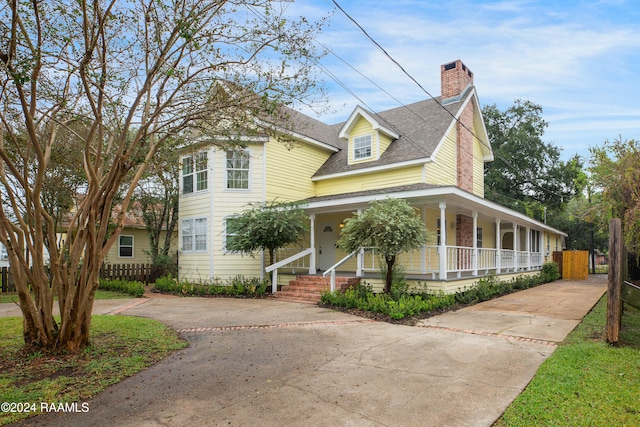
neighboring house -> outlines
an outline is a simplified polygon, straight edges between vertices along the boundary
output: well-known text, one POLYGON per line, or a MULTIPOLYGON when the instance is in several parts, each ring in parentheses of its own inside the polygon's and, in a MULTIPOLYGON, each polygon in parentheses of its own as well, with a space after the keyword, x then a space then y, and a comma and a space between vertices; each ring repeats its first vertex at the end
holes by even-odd
POLYGON ((3 267, 9 267, 9 263, 7 251, 3 244, 1 242, 0 244, 0 268, 3 267))
MULTIPOLYGON (((451 292, 477 282, 478 278, 491 273, 509 276, 538 271, 544 262, 550 260, 552 251, 563 250, 565 234, 520 213, 484 199, 484 164, 494 159, 471 72, 460 60, 441 66, 442 96, 375 114, 358 106, 344 123, 328 125, 291 110, 295 131, 283 131, 284 136, 295 140, 293 149, 266 134, 261 140, 252 139, 244 150, 225 151, 213 146, 193 145, 182 157, 179 245, 179 274, 182 279, 197 280, 238 275, 263 276, 266 268, 264 255, 255 258, 225 251, 225 241, 233 237, 232 217, 247 208, 247 203, 274 200, 306 201, 305 210, 310 216, 310 232, 302 248, 289 248, 280 252, 279 260, 301 252, 304 256, 280 269, 280 280, 285 272, 317 274, 331 269, 346 256, 336 246, 344 219, 368 208, 371 201, 389 197, 405 199, 415 207, 434 236, 421 250, 403 255, 400 260, 407 278, 423 281, 431 288, 451 292)), ((339 272, 368 278, 370 283, 379 277, 379 263, 371 249, 365 249, 336 268, 339 272)))
MULTIPOLYGON (((125 214, 124 223, 124 227, 118 238, 117 242, 111 247, 104 260, 104 264, 146 264, 151 263, 149 238, 141 211, 135 203, 125 214)), ((177 247, 175 244, 177 240, 177 232, 175 230, 170 255, 175 255, 177 251, 177 247)), ((115 208, 113 214, 114 220, 119 208, 115 208)), ((164 233, 161 237, 160 245, 164 244, 164 233)))
MULTIPOLYGON (((6 247, 1 243, 0 244, 0 268, 5 267, 10 267, 9 258, 6 247)), ((44 250, 44 260, 45 264, 49 264, 49 254, 46 248, 44 250)), ((30 264, 31 266, 31 261, 30 264)))

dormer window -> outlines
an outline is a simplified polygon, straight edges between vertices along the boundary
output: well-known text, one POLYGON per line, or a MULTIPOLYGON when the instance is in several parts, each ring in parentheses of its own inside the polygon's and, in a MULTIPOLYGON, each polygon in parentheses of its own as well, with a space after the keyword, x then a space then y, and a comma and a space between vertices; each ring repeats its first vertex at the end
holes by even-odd
POLYGON ((371 135, 364 135, 366 136, 355 137, 353 142, 354 152, 354 160, 359 160, 363 159, 370 158, 372 154, 372 139, 371 135))

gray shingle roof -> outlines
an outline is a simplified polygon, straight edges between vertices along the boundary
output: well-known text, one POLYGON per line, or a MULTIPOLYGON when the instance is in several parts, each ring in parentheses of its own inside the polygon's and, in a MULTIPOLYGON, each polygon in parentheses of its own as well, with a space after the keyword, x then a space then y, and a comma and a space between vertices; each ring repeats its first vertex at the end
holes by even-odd
POLYGON ((377 161, 348 165, 347 156, 347 142, 343 140, 338 140, 337 135, 344 122, 331 127, 335 133, 335 140, 327 143, 340 147, 341 151, 332 155, 314 175, 314 177, 366 169, 371 167, 387 165, 424 158, 431 156, 453 120, 452 114, 456 114, 466 98, 465 95, 461 100, 445 105, 445 109, 439 105, 439 98, 427 100, 377 113, 370 113, 380 124, 396 131, 401 136, 389 146, 377 161))
POLYGON ((424 183, 417 183, 406 185, 393 187, 373 189, 347 193, 329 195, 312 197, 305 200, 307 202, 316 202, 332 200, 338 200, 348 198, 384 194, 431 189, 445 187, 447 186, 424 183))

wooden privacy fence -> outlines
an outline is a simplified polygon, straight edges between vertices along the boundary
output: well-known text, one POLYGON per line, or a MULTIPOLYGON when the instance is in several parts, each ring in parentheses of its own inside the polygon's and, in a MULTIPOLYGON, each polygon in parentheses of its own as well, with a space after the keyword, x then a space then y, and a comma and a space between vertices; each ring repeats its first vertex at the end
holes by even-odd
POLYGON ((8 267, 2 267, 0 270, 0 288, 2 293, 11 292, 15 292, 15 286, 13 282, 13 278, 8 267))
POLYGON ((568 280, 588 280, 589 260, 589 251, 564 251, 562 257, 562 278, 568 280))
POLYGON ((100 272, 100 277, 106 279, 112 280, 115 279, 142 282, 146 284, 153 283, 163 273, 162 269, 150 264, 104 264, 100 272))
MULTIPOLYGON (((139 281, 148 284, 153 282, 165 273, 164 268, 148 264, 104 264, 100 271, 100 277, 111 280, 115 279, 133 281, 139 281)), ((0 267, 0 289, 2 293, 12 292, 16 291, 11 271, 9 267, 0 267)))

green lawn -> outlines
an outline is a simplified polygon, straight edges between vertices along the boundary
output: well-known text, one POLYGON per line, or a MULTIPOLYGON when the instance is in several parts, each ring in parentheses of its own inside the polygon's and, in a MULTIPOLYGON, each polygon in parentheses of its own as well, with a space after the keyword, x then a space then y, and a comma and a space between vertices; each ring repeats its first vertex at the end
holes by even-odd
POLYGON ((573 427, 580 426, 601 427, 618 426, 640 426, 640 311, 632 308, 625 308, 620 337, 620 345, 615 347, 607 345, 605 339, 606 311, 606 295, 583 320, 580 324, 542 365, 525 391, 515 400, 495 426, 536 426, 573 427))
MULTIPOLYGON (((27 355, 23 354, 22 321, 19 317, 0 318, 0 388, 3 402, 22 402, 39 403, 77 402, 79 407, 82 400, 90 398, 111 385, 146 368, 176 350, 184 347, 188 344, 179 338, 175 332, 155 320, 126 316, 101 315, 92 317, 91 346, 79 354, 59 355, 55 357, 44 354, 27 355)), ((5 425, 25 417, 28 415, 0 411, 0 425, 5 425)))

